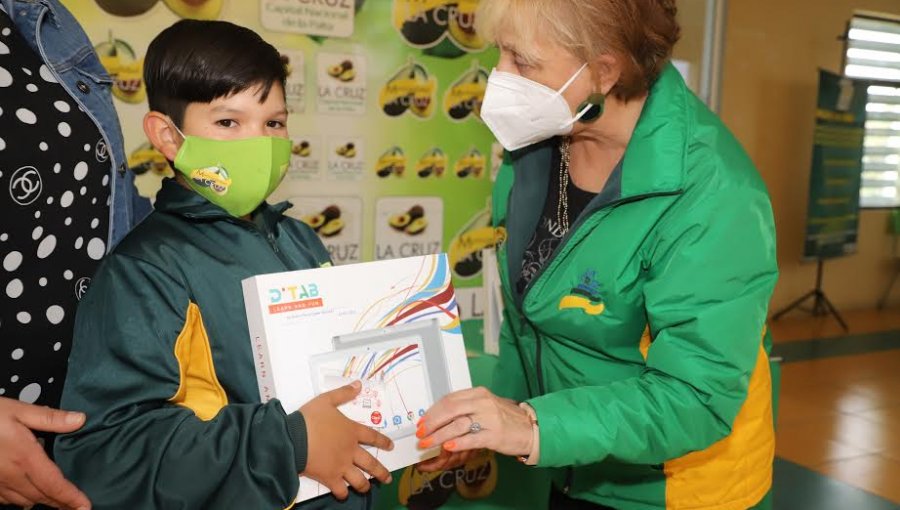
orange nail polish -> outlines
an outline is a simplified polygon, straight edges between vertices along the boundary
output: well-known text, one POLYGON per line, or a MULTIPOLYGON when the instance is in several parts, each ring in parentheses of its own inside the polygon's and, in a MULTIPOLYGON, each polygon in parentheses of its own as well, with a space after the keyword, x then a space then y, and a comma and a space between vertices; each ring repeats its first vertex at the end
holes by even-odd
POLYGON ((456 444, 455 441, 451 441, 444 443, 443 448, 448 451, 452 451, 456 448, 456 444))
POLYGON ((425 429, 423 426, 419 426, 416 432, 416 437, 420 439, 421 439, 425 437, 425 429))
POLYGON ((425 449, 430 448, 433 444, 433 438, 429 437, 429 438, 422 439, 419 443, 419 447, 423 449, 425 449))
POLYGON ((417 427, 421 427, 422 426, 424 422, 424 418, 420 418, 416 424, 417 427))

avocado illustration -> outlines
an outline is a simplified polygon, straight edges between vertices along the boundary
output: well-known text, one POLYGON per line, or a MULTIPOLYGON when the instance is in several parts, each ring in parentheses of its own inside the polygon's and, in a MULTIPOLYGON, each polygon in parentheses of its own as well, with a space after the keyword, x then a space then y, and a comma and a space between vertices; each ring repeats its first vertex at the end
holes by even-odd
MULTIPOLYGON (((421 472, 413 466, 405 469, 400 479, 398 495, 398 502, 409 510, 435 510, 440 508, 449 501, 454 491, 454 485, 439 483, 438 478, 446 474, 442 471, 427 473, 421 472)), ((458 468, 451 473, 463 470, 458 468)), ((452 479, 456 479, 455 475, 452 479)))
POLYGON ((481 250, 470 254, 456 264, 453 269, 455 273, 461 277, 466 278, 476 275, 481 271, 483 266, 482 254, 481 250))
POLYGON ((96 2, 103 10, 112 15, 124 17, 136 16, 144 13, 151 9, 159 0, 96 0, 96 2))
POLYGON ((95 51, 101 59, 108 58, 115 58, 130 61, 136 60, 136 54, 132 47, 125 41, 114 37, 113 32, 110 30, 106 41, 100 43, 95 46, 95 51))
POLYGON ((357 153, 354 143, 350 142, 337 148, 335 151, 338 155, 342 156, 348 159, 351 159, 355 157, 357 153))
POLYGON ((174 172, 170 167, 164 155, 157 150, 148 142, 141 145, 130 154, 127 161, 129 169, 136 175, 141 175, 150 172, 165 176, 174 176, 174 172))
POLYGON ((318 233, 324 237, 333 237, 339 234, 343 229, 345 225, 344 220, 340 218, 336 218, 323 225, 318 233))
POLYGON ((402 115, 408 108, 408 104, 404 104, 400 97, 395 99, 385 104, 384 103, 383 108, 384 113, 392 117, 396 117, 402 115))
POLYGON ((441 149, 437 148, 433 148, 427 152, 419 161, 416 168, 417 175, 421 178, 426 178, 432 175, 439 177, 443 175, 447 165, 447 157, 441 149))
POLYGON ((395 146, 389 149, 382 154, 377 161, 375 170, 378 177, 385 178, 393 174, 399 177, 404 173, 406 165, 406 156, 399 147, 395 146))
POLYGON ((442 39, 447 31, 446 26, 438 21, 438 11, 445 12, 447 0, 394 0, 392 20, 394 25, 399 31, 404 39, 412 45, 421 47, 434 45, 442 39))
POLYGON ((290 62, 290 57, 285 54, 280 54, 280 59, 284 67, 286 77, 290 77, 293 72, 293 67, 290 62))
POLYGON ((475 18, 479 0, 458 0, 456 14, 449 21, 449 32, 451 39, 464 49, 468 51, 480 51, 486 47, 486 41, 479 35, 475 29, 475 18))
POLYGON ((430 56, 447 59, 454 59, 468 54, 466 51, 462 49, 456 44, 449 39, 444 38, 441 42, 434 46, 423 50, 423 54, 430 56))
POLYGON ((473 60, 472 68, 460 77, 450 88, 444 98, 444 108, 449 117, 455 120, 463 120, 473 113, 479 117, 490 74, 480 66, 477 60, 473 60))
POLYGON ((222 6, 224 0, 163 0, 166 5, 177 15, 183 18, 202 20, 213 20, 218 19, 222 6))
POLYGON ((412 221, 409 225, 405 230, 406 233, 412 236, 416 236, 422 234, 426 230, 428 223, 426 217, 421 217, 412 221))
POLYGON ((462 498, 470 500, 486 498, 492 494, 496 488, 498 477, 497 463, 493 452, 487 451, 483 451, 466 463, 464 468, 466 475, 457 478, 456 489, 458 493, 462 498))
POLYGON ((479 35, 475 29, 476 12, 480 0, 394 0, 392 20, 395 27, 410 45, 425 48, 425 54, 446 58, 455 58, 471 51, 482 51, 487 45, 487 41, 479 35))
POLYGON ((434 110, 434 94, 436 87, 436 81, 432 78, 427 82, 419 85, 412 97, 412 102, 410 106, 410 111, 419 117, 423 118, 427 118, 431 116, 434 110))
POLYGON ((423 217, 425 212, 423 207, 417 204, 410 208, 407 212, 389 217, 389 225, 396 230, 400 231, 404 231, 415 221, 423 217))
POLYGON ((427 81, 429 75, 426 69, 422 65, 415 62, 415 61, 411 59, 405 66, 398 71, 391 77, 389 81, 398 81, 404 79, 408 79, 418 81, 427 81))
POLYGON ((319 213, 319 214, 310 215, 303 218, 302 221, 311 227, 316 233, 323 226, 326 219, 323 214, 319 213))
POLYGON ((294 155, 305 158, 311 156, 311 146, 309 142, 304 140, 297 144, 293 144, 291 150, 294 155))
POLYGON ((494 228, 491 224, 490 206, 476 213, 459 231, 452 240, 448 252, 448 261, 455 275, 461 278, 468 278, 478 275, 483 269, 482 249, 495 247, 505 241, 506 235, 505 230, 501 228, 494 228))
POLYGON ((385 114, 392 117, 399 116, 406 112, 410 105, 411 101, 411 94, 408 89, 410 87, 401 85, 402 83, 416 80, 415 68, 407 65, 392 77, 382 89, 379 99, 385 114))
POLYGON ((351 82, 356 76, 356 72, 353 65, 353 62, 349 60, 345 60, 339 64, 328 67, 328 74, 332 77, 343 82, 351 82))
POLYGON ((133 104, 142 102, 146 97, 146 90, 143 80, 143 60, 137 58, 136 54, 132 47, 125 41, 114 37, 113 32, 109 31, 107 40, 95 46, 95 50, 104 68, 114 80, 112 91, 113 95, 122 101, 133 104))
POLYGON ((340 218, 342 213, 339 207, 335 205, 329 205, 321 213, 305 216, 301 220, 317 232, 331 222, 340 218))
POLYGON ((433 96, 437 85, 435 79, 430 77, 424 67, 410 59, 407 64, 391 77, 382 89, 379 96, 379 102, 385 114, 394 117, 401 115, 410 109, 417 115, 421 117, 429 117, 433 109, 433 96))
POLYGON ((484 171, 487 162, 485 157, 477 148, 473 148, 462 158, 457 162, 454 169, 457 176, 461 178, 465 178, 469 176, 480 177, 484 171))

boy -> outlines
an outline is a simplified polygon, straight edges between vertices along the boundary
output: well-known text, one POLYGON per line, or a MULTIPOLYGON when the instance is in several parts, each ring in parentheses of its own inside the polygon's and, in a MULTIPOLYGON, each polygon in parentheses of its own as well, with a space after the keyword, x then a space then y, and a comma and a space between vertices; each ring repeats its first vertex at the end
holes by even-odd
POLYGON ((252 31, 229 23, 183 20, 162 32, 149 46, 144 70, 151 112, 144 118, 144 130, 152 144, 174 164, 178 178, 166 181, 158 195, 154 212, 106 258, 79 309, 63 405, 89 416, 82 430, 59 439, 55 450, 61 469, 90 496, 95 508, 223 508, 282 509, 291 505, 298 489, 298 472, 322 482, 334 493, 299 506, 304 509, 373 507, 372 495, 348 494, 347 484, 362 494, 371 488, 363 472, 389 483, 390 473, 359 445, 392 448, 389 439, 344 417, 336 408, 359 393, 358 383, 324 394, 297 410, 283 410, 278 401, 260 404, 240 284, 241 279, 257 274, 325 266, 331 262, 322 244, 306 225, 282 216, 288 205, 269 206, 264 201, 282 179, 290 157, 284 89, 285 71, 278 52, 252 31))

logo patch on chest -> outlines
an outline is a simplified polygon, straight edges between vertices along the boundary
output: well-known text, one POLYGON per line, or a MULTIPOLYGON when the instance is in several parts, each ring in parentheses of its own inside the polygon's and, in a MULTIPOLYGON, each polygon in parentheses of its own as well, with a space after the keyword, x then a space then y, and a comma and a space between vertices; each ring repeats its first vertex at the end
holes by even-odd
POLYGON ((596 271, 592 270, 587 270, 580 278, 577 286, 571 290, 569 294, 563 296, 558 305, 558 310, 575 309, 581 310, 586 314, 594 316, 604 313, 606 307, 603 299, 600 293, 600 284, 596 279, 596 271))

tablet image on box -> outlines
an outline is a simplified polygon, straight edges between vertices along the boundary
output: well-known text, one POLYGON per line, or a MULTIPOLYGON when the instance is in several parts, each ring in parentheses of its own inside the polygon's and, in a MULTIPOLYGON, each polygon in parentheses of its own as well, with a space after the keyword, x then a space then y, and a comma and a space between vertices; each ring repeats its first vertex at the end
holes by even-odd
POLYGON ((362 381, 363 387, 357 399, 340 407, 343 413, 356 422, 373 428, 394 439, 415 435, 417 421, 434 402, 450 392, 450 384, 445 356, 442 347, 440 327, 436 319, 340 336, 333 338, 334 351, 310 357, 309 363, 315 391, 317 395, 357 381, 362 381))

